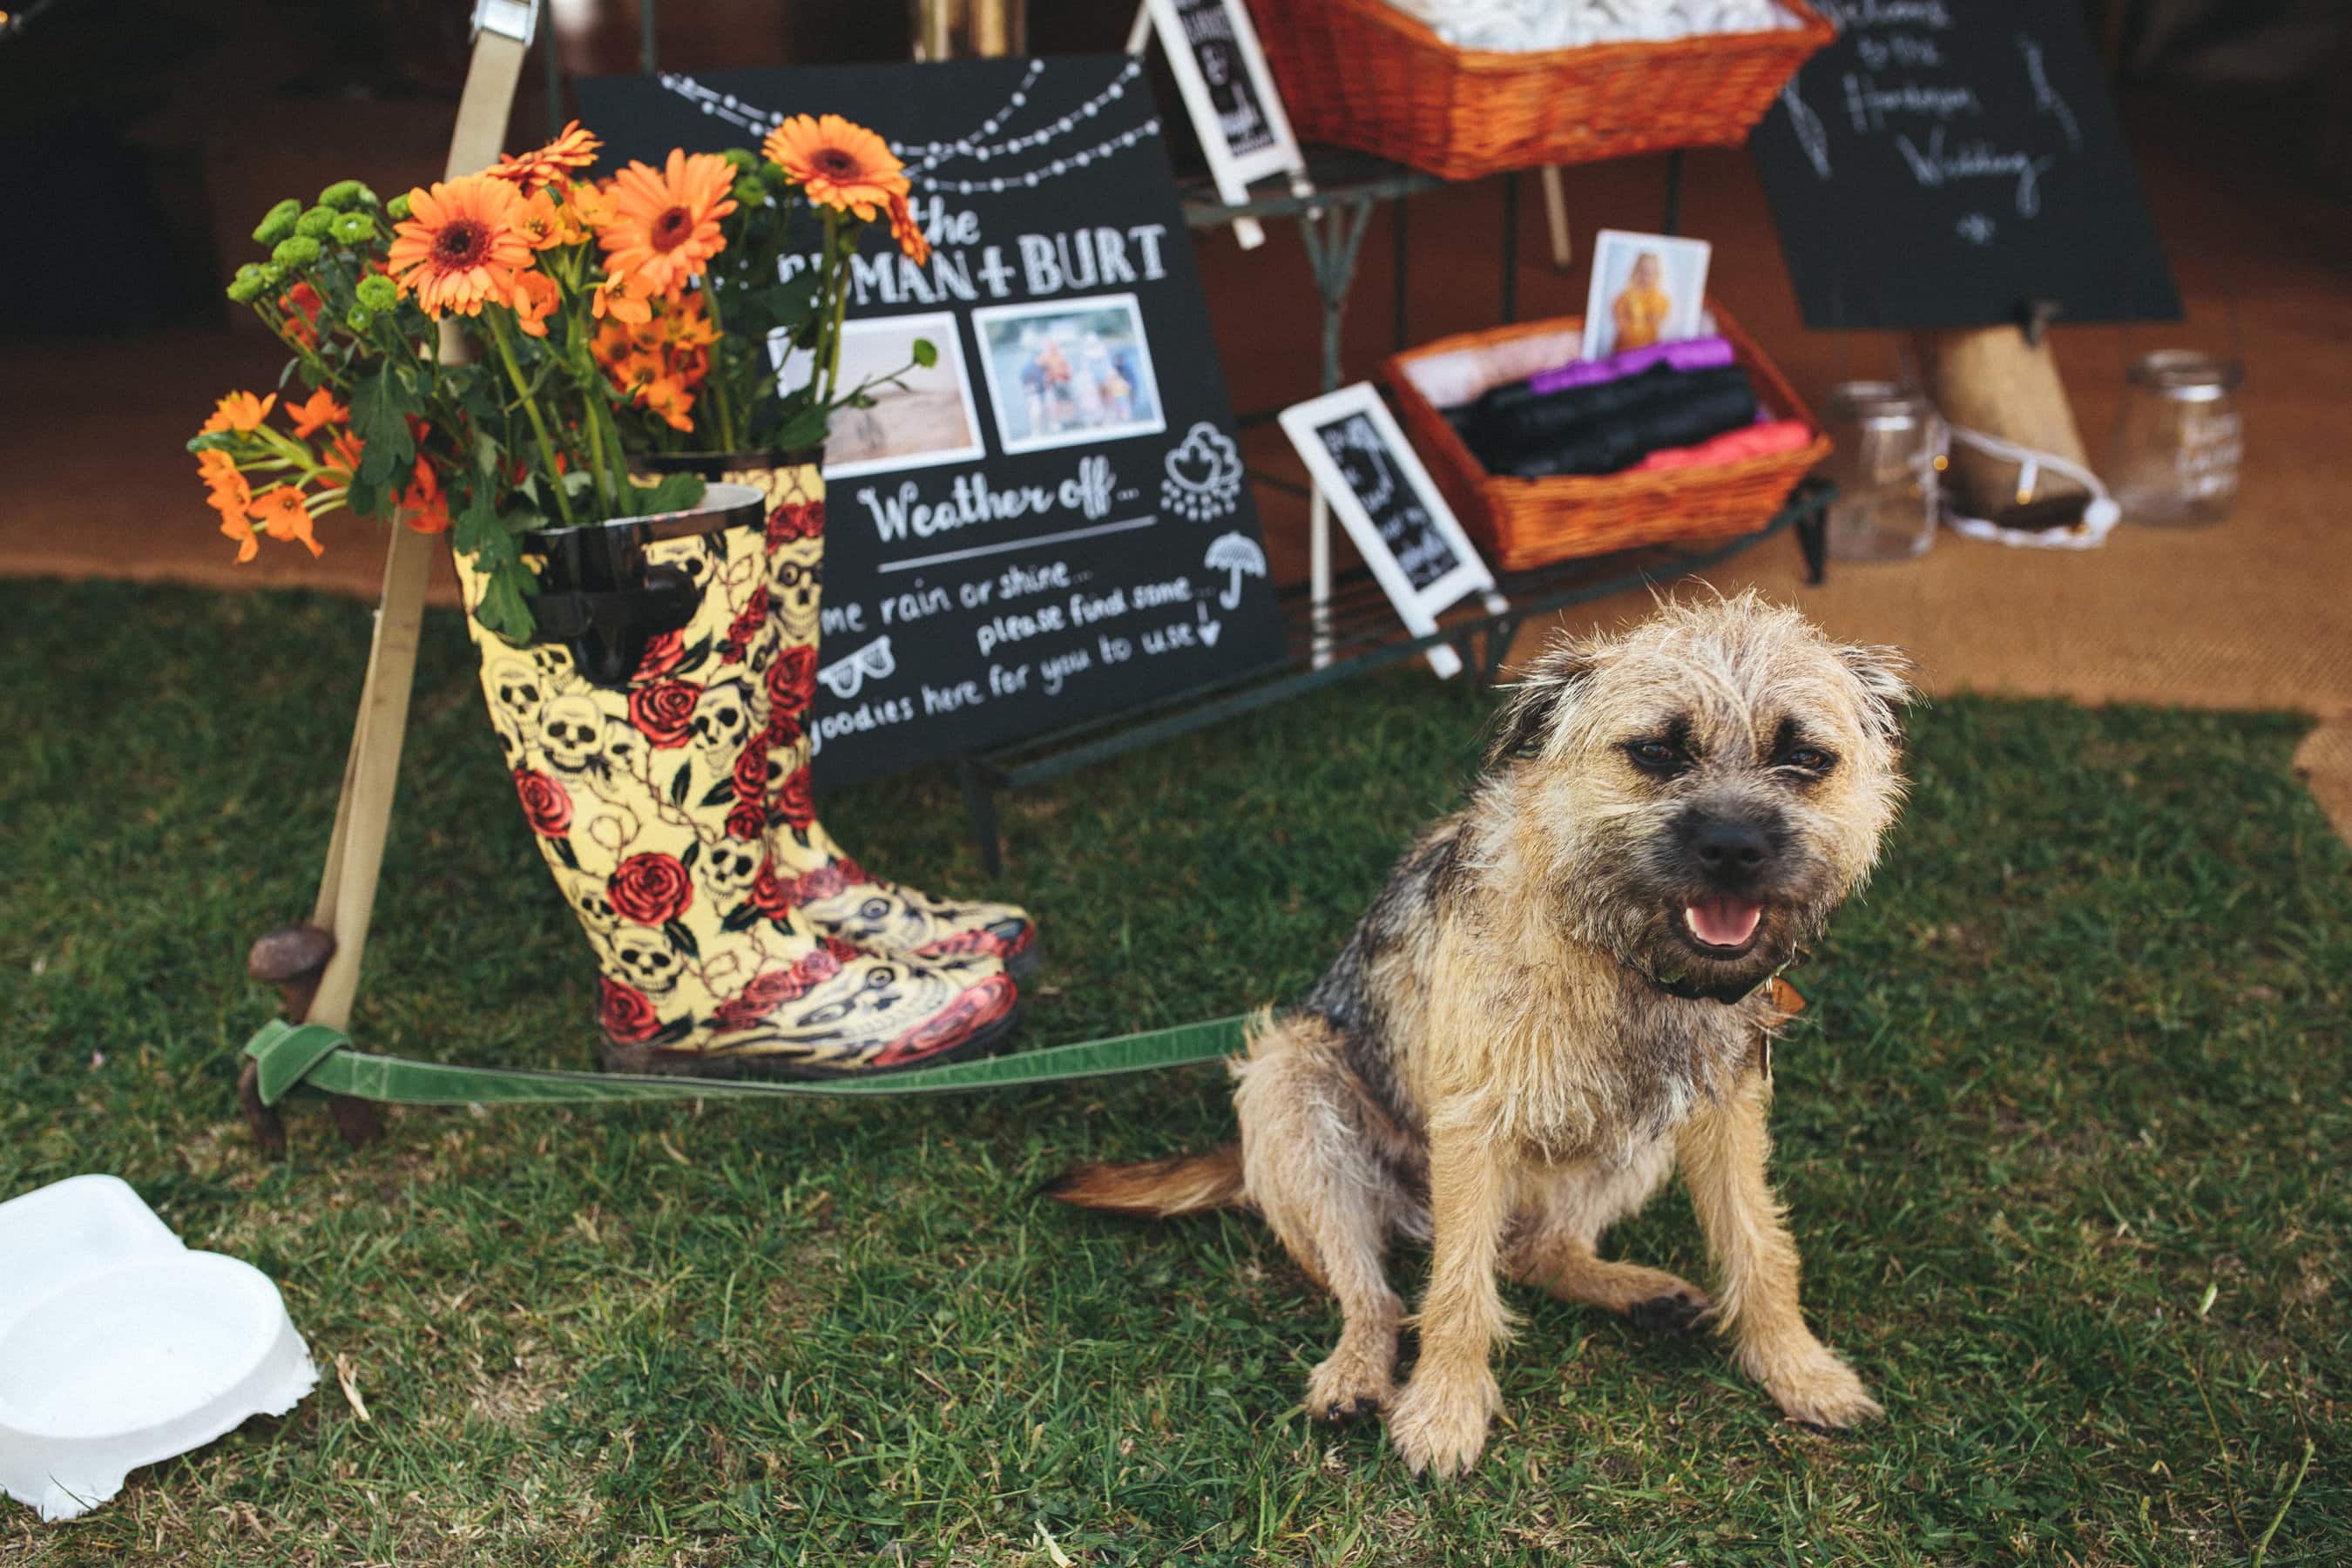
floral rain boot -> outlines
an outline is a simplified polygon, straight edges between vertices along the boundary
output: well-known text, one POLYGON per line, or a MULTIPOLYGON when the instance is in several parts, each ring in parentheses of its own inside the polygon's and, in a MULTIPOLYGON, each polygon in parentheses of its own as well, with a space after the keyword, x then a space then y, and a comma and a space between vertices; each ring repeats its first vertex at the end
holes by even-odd
POLYGON ((769 766, 776 805, 766 843, 781 879, 780 896, 824 935, 849 942, 863 950, 939 963, 993 960, 1020 978, 1033 972, 1038 958, 1035 926, 1023 910, 1004 903, 943 899, 873 876, 835 841, 815 816, 810 789, 810 742, 803 725, 813 701, 817 679, 824 519, 822 487, 812 469, 778 469, 774 475, 809 473, 811 482, 772 489, 765 535, 768 612, 782 642, 766 676, 771 707, 769 766))
MULTIPOLYGON (((611 658, 584 642, 517 648, 467 617, 480 659, 482 687, 526 817, 550 869, 600 959, 600 1016, 607 1066, 617 1069, 796 1077, 832 1076, 915 1066, 1003 1041, 1016 1025, 1016 988, 1001 965, 863 951, 815 927, 784 894, 799 868, 778 870, 763 840, 769 811, 771 696, 781 639, 766 611, 766 554, 754 499, 739 491, 733 510, 599 527, 637 530, 646 568, 695 610, 683 629, 628 644, 615 668, 635 670, 612 685, 589 679, 574 652, 611 658)), ((470 612, 483 585, 460 556, 459 574, 470 612)), ((553 592, 542 596, 543 618, 561 609, 553 592)))

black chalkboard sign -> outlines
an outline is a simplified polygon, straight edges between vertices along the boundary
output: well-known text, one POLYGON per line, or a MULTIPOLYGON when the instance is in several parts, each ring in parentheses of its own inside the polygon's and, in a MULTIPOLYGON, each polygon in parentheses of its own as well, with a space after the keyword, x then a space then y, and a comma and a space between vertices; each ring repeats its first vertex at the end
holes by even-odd
MULTIPOLYGON (((1494 581, 1380 396, 1367 382, 1285 409, 1278 420, 1308 469, 1318 492, 1336 513, 1406 626, 1419 637, 1433 633, 1438 614, 1474 591, 1493 595, 1494 581)), ((1460 667, 1450 647, 1432 649, 1428 659, 1441 675, 1452 676, 1460 667)))
POLYGON ((1229 0, 1174 0, 1186 44, 1208 90, 1227 152, 1236 157, 1277 144, 1277 137, 1241 52, 1229 0))
POLYGON ((1814 0, 1842 34, 1793 77, 1750 141, 1811 328, 1967 328, 2018 319, 2032 301, 2054 303, 2062 321, 2177 319, 2181 307, 2076 7, 2043 0, 1814 0))
POLYGON ((753 70, 581 81, 582 119, 608 142, 604 163, 757 142, 777 115, 838 113, 877 129, 905 159, 934 257, 917 268, 877 235, 857 260, 841 378, 903 364, 917 336, 935 343, 940 363, 871 409, 836 416, 827 453, 827 542, 814 767, 820 786, 840 784, 1111 713, 1281 658, 1285 645, 1179 199, 1139 61, 1117 56, 753 70))

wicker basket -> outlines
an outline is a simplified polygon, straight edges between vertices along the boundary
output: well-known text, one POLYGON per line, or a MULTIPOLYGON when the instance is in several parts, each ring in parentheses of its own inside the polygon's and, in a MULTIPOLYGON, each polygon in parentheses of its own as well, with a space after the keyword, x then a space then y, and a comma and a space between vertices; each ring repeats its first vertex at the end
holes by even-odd
POLYGON ((1511 325, 1439 339, 1386 360, 1381 373, 1395 395, 1402 426, 1458 518, 1498 571, 1517 572, 1569 559, 1672 542, 1718 540, 1759 531, 1768 525, 1802 476, 1829 454, 1831 444, 1789 384, 1724 310, 1710 301, 1717 326, 1751 377, 1759 403, 1773 417, 1801 419, 1816 430, 1812 440, 1801 448, 1719 465, 1607 475, 1524 478, 1489 474, 1437 409, 1468 400, 1487 386, 1533 374, 1577 357, 1582 319, 1574 317, 1511 325))
POLYGON ((1384 0, 1249 0, 1249 6, 1291 122, 1299 137, 1367 151, 1449 178, 1465 179, 1517 168, 1588 162, 1678 147, 1739 144, 1796 68, 1836 36, 1832 26, 1799 0, 1777 0, 1801 25, 1767 32, 1705 35, 1664 43, 1612 43, 1557 51, 1517 53, 1457 49, 1384 0))

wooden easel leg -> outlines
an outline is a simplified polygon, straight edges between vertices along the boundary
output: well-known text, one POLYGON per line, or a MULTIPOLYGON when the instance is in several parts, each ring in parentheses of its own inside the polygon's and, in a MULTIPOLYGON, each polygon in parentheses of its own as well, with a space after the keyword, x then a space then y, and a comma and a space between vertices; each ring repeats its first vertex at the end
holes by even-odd
MULTIPOLYGON (((434 542, 397 525, 392 529, 368 670, 312 922, 269 932, 257 942, 247 962, 249 974, 281 986, 289 1019, 348 1026, 394 798, 434 542)), ((531 0, 515 35, 478 25, 446 167, 451 178, 484 168, 498 156, 538 9, 531 0)), ((240 1099, 259 1146, 275 1156, 286 1150, 282 1121, 259 1101, 250 1061, 240 1078, 240 1099)), ((358 1147, 382 1132, 381 1114, 372 1103, 337 1097, 330 1108, 346 1141, 358 1147)), ((465 344, 455 321, 446 321, 439 344, 443 363, 463 360, 465 344)))
POLYGON ((1541 171, 1541 181, 1546 205, 1548 226, 1554 266, 1559 271, 1567 272, 1573 263, 1573 247, 1565 201, 1562 174, 1559 166, 1545 166, 1541 171))

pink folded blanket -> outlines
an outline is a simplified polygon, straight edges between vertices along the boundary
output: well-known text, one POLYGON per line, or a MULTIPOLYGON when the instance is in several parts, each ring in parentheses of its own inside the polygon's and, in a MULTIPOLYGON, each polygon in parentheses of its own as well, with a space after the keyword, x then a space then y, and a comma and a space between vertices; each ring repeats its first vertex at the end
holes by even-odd
POLYGON ((1727 463, 1801 448, 1813 437, 1811 426, 1802 420, 1786 419, 1757 424, 1727 433, 1695 445, 1654 450, 1627 471, 1654 471, 1727 463))

